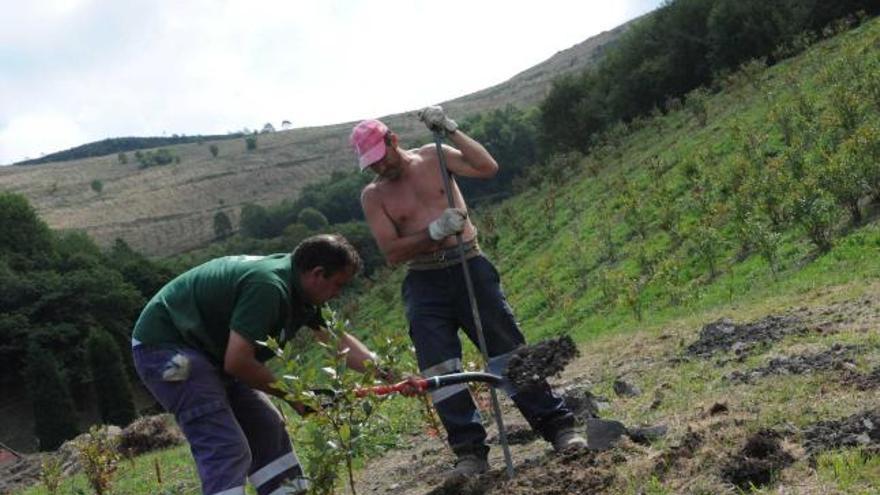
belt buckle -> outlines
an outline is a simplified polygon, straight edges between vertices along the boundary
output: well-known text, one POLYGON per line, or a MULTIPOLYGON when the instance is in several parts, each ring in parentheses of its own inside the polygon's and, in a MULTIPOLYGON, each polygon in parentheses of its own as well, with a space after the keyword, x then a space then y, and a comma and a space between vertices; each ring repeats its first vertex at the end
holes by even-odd
POLYGON ((434 256, 436 261, 442 263, 446 261, 446 252, 445 248, 435 252, 434 256))

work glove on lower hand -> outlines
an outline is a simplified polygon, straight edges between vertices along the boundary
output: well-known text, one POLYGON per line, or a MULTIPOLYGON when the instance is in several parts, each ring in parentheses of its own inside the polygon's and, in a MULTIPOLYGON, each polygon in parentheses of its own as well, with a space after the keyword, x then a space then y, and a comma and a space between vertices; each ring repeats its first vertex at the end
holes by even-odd
POLYGON ((429 236, 436 241, 440 241, 448 236, 460 233, 464 228, 467 217, 466 213, 463 209, 453 208, 447 208, 440 217, 430 223, 428 228, 429 236))
POLYGON ((440 106, 428 106, 421 110, 418 114, 419 119, 433 132, 443 131, 447 136, 455 132, 458 127, 455 121, 447 117, 442 107, 440 106))

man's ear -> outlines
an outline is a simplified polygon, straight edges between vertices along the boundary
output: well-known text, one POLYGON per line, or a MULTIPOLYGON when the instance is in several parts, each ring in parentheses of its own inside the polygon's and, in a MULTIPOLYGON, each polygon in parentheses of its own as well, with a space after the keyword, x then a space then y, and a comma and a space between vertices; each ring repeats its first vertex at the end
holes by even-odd
POLYGON ((322 278, 327 278, 326 271, 324 267, 322 266, 316 266, 309 270, 309 273, 322 278))

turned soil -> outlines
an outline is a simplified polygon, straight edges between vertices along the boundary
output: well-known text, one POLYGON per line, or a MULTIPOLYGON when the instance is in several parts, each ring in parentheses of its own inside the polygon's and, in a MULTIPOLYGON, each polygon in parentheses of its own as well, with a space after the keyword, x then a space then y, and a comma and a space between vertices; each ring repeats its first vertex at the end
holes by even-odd
POLYGON ((636 401, 649 411, 662 406, 664 386, 648 389, 641 395, 615 393, 606 398, 594 393, 600 380, 610 380, 600 392, 617 391, 621 375, 627 377, 627 385, 645 388, 639 377, 638 366, 662 365, 672 369, 686 362, 703 361, 734 368, 722 376, 720 382, 747 388, 787 375, 824 376, 829 384, 864 396, 864 410, 798 427, 787 421, 754 429, 754 413, 744 413, 732 398, 706 404, 684 421, 679 417, 661 418, 648 429, 626 424, 626 435, 608 450, 558 454, 529 427, 507 398, 500 394, 516 476, 509 480, 490 413, 483 413, 491 447, 489 473, 472 480, 446 480, 444 475, 453 465, 454 458, 442 439, 415 434, 394 450, 370 462, 358 478, 358 493, 399 495, 628 493, 634 471, 640 479, 654 478, 682 494, 695 477, 712 487, 713 493, 728 493, 785 483, 786 473, 797 465, 815 475, 815 457, 821 453, 847 447, 859 447, 868 452, 880 452, 880 409, 876 409, 876 392, 880 387, 880 352, 876 344, 858 345, 836 340, 839 333, 871 334, 880 324, 880 298, 864 297, 823 306, 802 307, 744 322, 730 316, 681 334, 678 359, 669 335, 661 335, 651 354, 649 345, 635 338, 625 352, 631 359, 607 360, 616 369, 598 369, 596 355, 577 358, 578 350, 566 337, 531 345, 521 361, 512 360, 508 368, 520 385, 547 378, 573 409, 581 425, 593 418, 616 419, 607 415, 618 405, 636 401), (746 359, 758 366, 741 368, 746 359))

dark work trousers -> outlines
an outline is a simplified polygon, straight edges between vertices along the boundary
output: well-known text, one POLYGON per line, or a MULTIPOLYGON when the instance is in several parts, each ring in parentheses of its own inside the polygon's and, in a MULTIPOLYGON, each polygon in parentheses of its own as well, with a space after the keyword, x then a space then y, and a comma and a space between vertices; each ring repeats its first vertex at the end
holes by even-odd
POLYGON ((303 494, 308 486, 279 412, 266 395, 235 380, 224 373, 200 352, 192 349, 166 349, 137 344, 132 350, 136 369, 142 381, 162 406, 174 415, 190 445, 205 495, 245 495, 245 483, 248 477, 259 495, 303 494))
MULTIPOLYGON (((457 263, 449 267, 425 270, 409 270, 402 285, 402 293, 405 303, 411 338, 414 344, 421 373, 426 377, 462 371, 462 349, 457 330, 462 329, 475 346, 479 347, 472 311, 461 264, 457 263)), ((480 254, 467 261, 470 271, 489 358, 488 369, 495 374, 503 374, 512 351, 526 343, 500 285, 499 275, 492 263, 480 254)), ((432 392, 432 400, 446 430, 450 446, 458 456, 472 453, 485 457, 488 452, 486 434, 478 411, 466 385, 462 384, 442 388, 432 392)), ((515 390, 506 379, 503 387, 531 426, 547 440, 552 442, 557 430, 574 425, 573 415, 558 396, 554 395, 546 382, 523 390, 515 390)))

